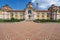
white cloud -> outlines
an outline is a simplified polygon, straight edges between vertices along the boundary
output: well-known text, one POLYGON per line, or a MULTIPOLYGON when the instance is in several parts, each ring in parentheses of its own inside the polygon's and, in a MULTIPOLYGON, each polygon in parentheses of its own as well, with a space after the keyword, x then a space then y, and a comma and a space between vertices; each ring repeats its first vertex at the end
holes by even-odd
POLYGON ((33 2, 36 6, 36 2, 40 3, 39 4, 39 8, 45 9, 52 5, 53 4, 58 5, 56 6, 60 6, 60 0, 32 0, 32 4, 33 2))
POLYGON ((38 6, 43 9, 45 8, 47 8, 43 5, 38 6))
POLYGON ((35 2, 35 0, 32 0, 32 2, 35 2))

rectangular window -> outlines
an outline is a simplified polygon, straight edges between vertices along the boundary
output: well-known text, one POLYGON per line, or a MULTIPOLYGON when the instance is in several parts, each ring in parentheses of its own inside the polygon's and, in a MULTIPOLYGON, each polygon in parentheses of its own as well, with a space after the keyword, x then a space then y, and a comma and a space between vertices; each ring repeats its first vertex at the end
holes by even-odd
POLYGON ((60 5, 58 11, 60 12, 60 5))
POLYGON ((16 17, 18 17, 17 13, 15 16, 16 17))
POLYGON ((42 17, 44 18, 44 13, 42 13, 42 17))
POLYGON ((49 13, 47 13, 47 17, 49 17, 49 13))
POLYGON ((11 12, 11 17, 13 17, 13 12, 11 12))
POLYGON ((60 13, 60 10, 59 11, 60 13))
POLYGON ((18 13, 16 11, 15 16, 16 17, 18 17, 18 13))
POLYGON ((23 17, 23 15, 24 14, 20 13, 20 17, 23 17))
POLYGON ((39 13, 38 12, 37 17, 39 17, 39 13))

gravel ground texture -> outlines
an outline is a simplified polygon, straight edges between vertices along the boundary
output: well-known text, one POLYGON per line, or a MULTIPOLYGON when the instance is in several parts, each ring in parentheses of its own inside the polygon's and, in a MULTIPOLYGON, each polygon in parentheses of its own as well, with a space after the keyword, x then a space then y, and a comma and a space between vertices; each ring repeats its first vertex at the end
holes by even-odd
POLYGON ((23 22, 9 23, 0 23, 0 40, 60 40, 60 23, 35 23, 31 21, 25 21, 27 22, 23 22))

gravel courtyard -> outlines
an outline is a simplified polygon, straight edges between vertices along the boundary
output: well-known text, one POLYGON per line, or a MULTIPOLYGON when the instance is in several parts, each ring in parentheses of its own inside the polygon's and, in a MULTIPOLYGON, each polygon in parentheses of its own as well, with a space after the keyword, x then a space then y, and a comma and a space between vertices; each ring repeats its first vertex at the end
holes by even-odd
POLYGON ((18 23, 0 23, 0 40, 60 40, 60 23, 41 23, 27 22, 20 22, 18 23))

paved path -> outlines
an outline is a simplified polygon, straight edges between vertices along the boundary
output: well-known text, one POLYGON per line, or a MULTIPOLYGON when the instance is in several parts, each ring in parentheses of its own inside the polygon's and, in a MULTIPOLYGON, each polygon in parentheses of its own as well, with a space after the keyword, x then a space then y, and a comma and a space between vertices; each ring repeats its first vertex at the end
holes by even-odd
POLYGON ((0 23, 0 40, 60 40, 60 24, 58 23, 35 23, 31 21, 27 21, 27 23, 25 20, 24 22, 16 23, 0 23))

